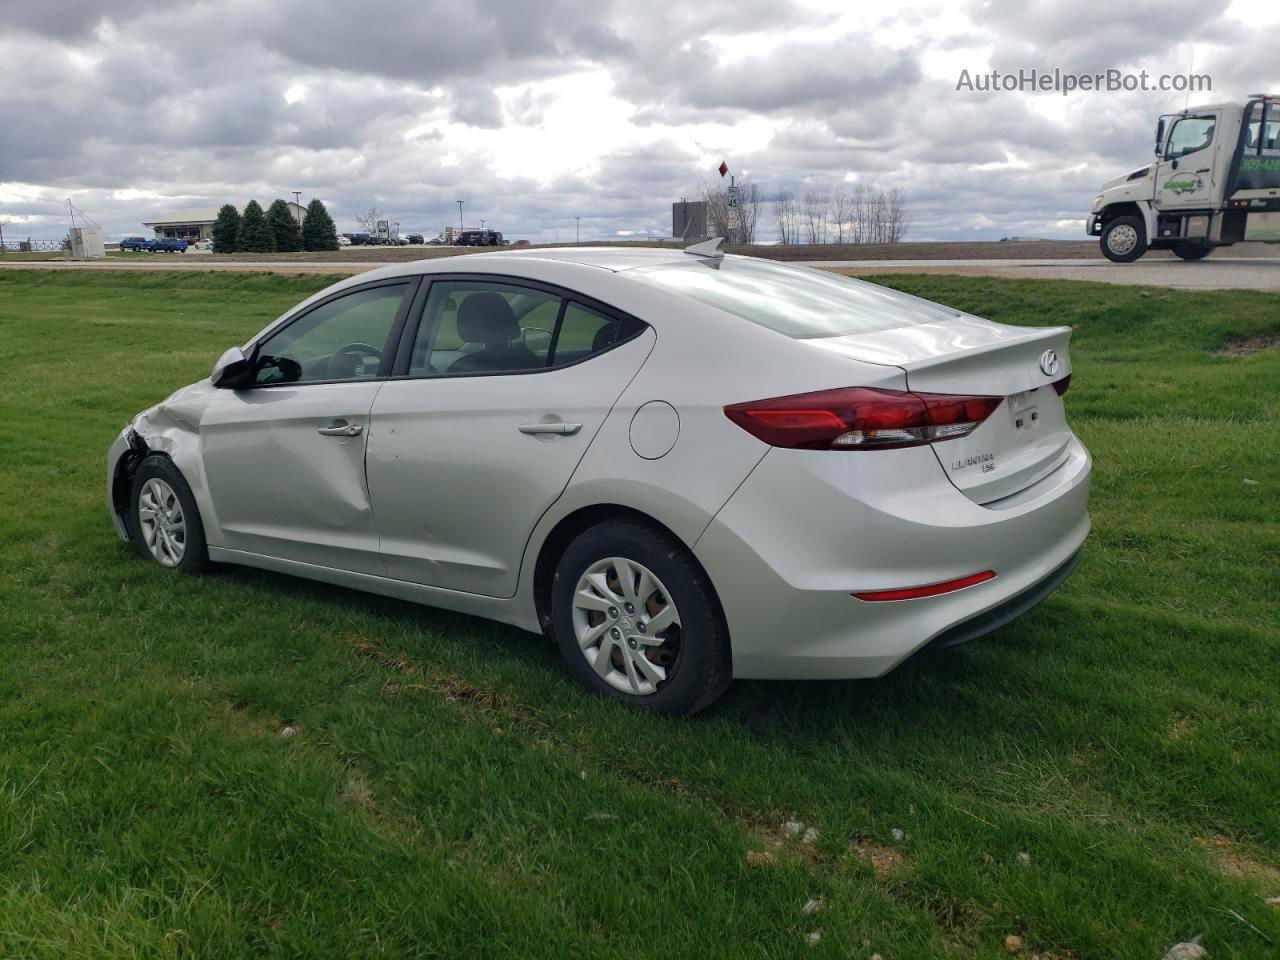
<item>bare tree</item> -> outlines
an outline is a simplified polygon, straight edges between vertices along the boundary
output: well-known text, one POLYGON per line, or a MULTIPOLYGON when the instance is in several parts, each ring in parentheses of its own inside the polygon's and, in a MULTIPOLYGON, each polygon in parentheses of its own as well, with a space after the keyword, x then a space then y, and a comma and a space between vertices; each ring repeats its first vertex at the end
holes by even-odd
POLYGON ((841 184, 833 192, 831 200, 831 217, 836 233, 836 242, 843 245, 846 241, 846 231, 847 223, 850 218, 851 199, 845 186, 841 184))
POLYGON ((786 245, 798 243, 798 216, 797 205, 794 195, 788 190, 783 189, 778 192, 774 201, 774 207, 775 217, 781 244, 786 245))
POLYGON ((821 244, 826 242, 827 224, 826 219, 828 202, 826 193, 817 188, 811 188, 804 193, 803 200, 803 218, 808 244, 821 244))
POLYGON ((740 189, 739 214, 739 242, 746 244, 751 244, 755 242, 758 223, 761 209, 764 202, 758 183, 752 182, 740 189))
POLYGON ((730 194, 728 186, 704 181, 702 188, 702 196, 707 205, 708 228, 712 236, 720 236, 730 243, 754 243, 760 211, 764 201, 758 184, 751 182, 737 183, 738 200, 736 208, 730 206, 730 194))
POLYGON ((375 206, 357 213, 355 219, 365 232, 372 234, 377 232, 377 224, 379 220, 385 219, 384 215, 375 206))
POLYGON ((887 243, 901 243, 909 229, 910 221, 905 193, 899 188, 895 187, 888 192, 886 199, 887 243))

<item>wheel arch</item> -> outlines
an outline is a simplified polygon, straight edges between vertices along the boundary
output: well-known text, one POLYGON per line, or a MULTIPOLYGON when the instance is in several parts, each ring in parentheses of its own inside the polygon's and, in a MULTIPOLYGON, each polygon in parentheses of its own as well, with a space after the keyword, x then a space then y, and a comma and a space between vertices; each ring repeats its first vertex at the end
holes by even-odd
POLYGON ((138 432, 130 430, 127 438, 128 442, 127 448, 116 461, 112 473, 111 496, 112 508, 120 519, 127 536, 129 529, 127 519, 130 508, 130 496, 133 478, 142 462, 150 456, 160 456, 172 462, 172 458, 167 451, 152 448, 138 432))
POLYGON ((1146 237, 1149 244, 1155 233, 1155 214, 1149 205, 1133 201, 1126 201, 1111 204, 1103 208, 1100 215, 1103 230, 1110 221, 1122 216, 1135 216, 1143 222, 1146 233, 1146 237))
POLYGON ((672 538, 682 545, 690 558, 710 585, 717 613, 727 633, 727 621, 715 582, 687 542, 668 526, 644 511, 618 503, 598 503, 580 507, 560 519, 545 537, 539 548, 533 571, 532 584, 533 599, 538 623, 549 636, 553 630, 551 615, 551 589, 556 564, 570 543, 585 530, 611 520, 628 520, 642 524, 672 538))

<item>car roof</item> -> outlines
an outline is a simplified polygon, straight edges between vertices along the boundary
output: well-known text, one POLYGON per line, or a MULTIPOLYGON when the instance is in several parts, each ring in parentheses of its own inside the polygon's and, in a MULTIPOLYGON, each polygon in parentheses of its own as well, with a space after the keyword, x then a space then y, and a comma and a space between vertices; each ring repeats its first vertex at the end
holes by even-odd
POLYGON ((535 260, 569 263, 603 269, 615 272, 665 262, 678 262, 686 259, 681 248, 635 247, 545 247, 497 252, 476 253, 454 257, 433 258, 413 263, 411 272, 434 272, 466 270, 471 263, 482 261, 491 268, 507 263, 517 262, 526 264, 535 260))

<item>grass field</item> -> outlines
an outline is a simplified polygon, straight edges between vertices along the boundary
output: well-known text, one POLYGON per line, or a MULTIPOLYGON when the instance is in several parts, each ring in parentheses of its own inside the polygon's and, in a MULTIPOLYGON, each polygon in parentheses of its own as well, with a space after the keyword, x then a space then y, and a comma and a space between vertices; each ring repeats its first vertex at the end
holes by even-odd
POLYGON ((1172 943, 1202 933, 1213 958, 1280 956, 1280 815, 1280 350, 1222 349, 1280 329, 1280 295, 1239 292, 1178 293, 1062 282, 902 276, 884 282, 1007 322, 1075 326, 1069 416, 1095 457, 1092 535, 1081 567, 1063 590, 1022 620, 960 650, 910 663, 883 680, 852 683, 738 683, 718 707, 689 721, 642 716, 580 694, 539 639, 482 621, 259 572, 231 569, 183 580, 141 561, 113 534, 103 503, 102 457, 131 414, 208 372, 213 357, 328 281, 261 274, 70 273, 0 272, 0 490, 0 957, 392 956, 997 958, 1016 935, 1024 957, 1157 960, 1172 943), (810 844, 787 834, 789 819, 818 829, 810 844))

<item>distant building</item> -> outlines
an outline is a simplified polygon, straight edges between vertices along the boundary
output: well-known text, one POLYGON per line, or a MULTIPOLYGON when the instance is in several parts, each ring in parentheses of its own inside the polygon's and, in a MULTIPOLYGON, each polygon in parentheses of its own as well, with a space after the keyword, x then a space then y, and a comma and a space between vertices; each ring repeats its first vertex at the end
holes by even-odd
POLYGON ((672 236, 681 239, 700 239, 708 236, 707 221, 707 205, 705 201, 691 201, 683 200, 673 204, 672 214, 673 218, 672 236))
MULTIPOLYGON (((157 238, 184 238, 194 236, 204 239, 211 238, 213 225, 216 219, 220 207, 202 207, 176 210, 162 215, 151 221, 144 222, 144 226, 153 229, 157 238)), ((305 214, 305 207, 288 200, 287 205, 300 225, 305 214)))

